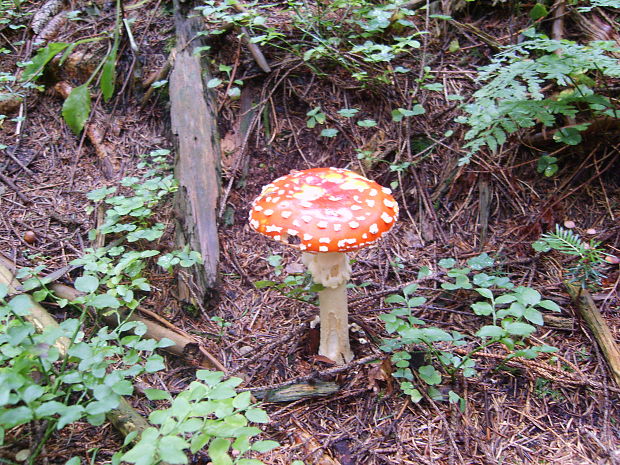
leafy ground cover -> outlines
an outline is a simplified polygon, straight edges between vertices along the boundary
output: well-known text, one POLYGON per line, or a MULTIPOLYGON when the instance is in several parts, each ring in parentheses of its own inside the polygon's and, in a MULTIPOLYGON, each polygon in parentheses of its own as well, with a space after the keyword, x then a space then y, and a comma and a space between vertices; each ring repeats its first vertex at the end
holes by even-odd
POLYGON ((239 5, 208 0, 197 4, 211 76, 205 83, 217 103, 223 170, 219 224, 221 285, 218 299, 196 308, 178 301, 175 278, 199 259, 191 250, 176 250, 173 237, 173 142, 169 135, 166 67, 174 41, 173 5, 157 1, 81 3, 2 1, 0 8, 1 93, 0 248, 25 288, 2 290, 0 460, 9 463, 198 463, 280 464, 531 463, 616 463, 620 462, 619 385, 566 290, 566 280, 588 289, 618 340, 619 170, 617 143, 618 5, 600 2, 519 4, 388 2, 280 2, 239 5), (354 169, 394 190, 402 215, 393 232, 376 247, 356 252, 350 295, 354 362, 340 368, 317 356, 316 289, 301 268, 298 251, 260 239, 246 224, 248 206, 264 184, 292 170, 332 165, 354 169), (145 329, 137 323, 106 329, 105 314, 119 310, 164 322, 187 335, 215 357, 225 374, 202 370, 196 353, 164 354, 167 342, 142 339, 145 329), (117 433, 105 417, 124 397, 153 424, 140 436, 117 433), (61 325, 40 335, 28 320, 27 290, 61 325), (83 294, 65 299, 39 278, 67 267, 59 279, 83 294), (269 66, 268 73, 250 46, 257 46, 269 66), (272 401, 274 392, 288 394, 287 402, 272 401), (299 398, 300 388, 318 395, 299 398))

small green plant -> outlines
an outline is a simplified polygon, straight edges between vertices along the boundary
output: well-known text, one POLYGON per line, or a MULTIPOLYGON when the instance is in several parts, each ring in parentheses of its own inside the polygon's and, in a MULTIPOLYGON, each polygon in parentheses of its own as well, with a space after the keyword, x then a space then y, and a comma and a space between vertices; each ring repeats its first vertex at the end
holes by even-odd
MULTIPOLYGON (((261 280, 254 282, 254 286, 258 289, 271 288, 279 292, 283 295, 307 303, 314 303, 317 298, 317 292, 323 289, 323 286, 314 282, 309 272, 305 271, 298 273, 288 273, 280 283, 272 280, 261 280)), ((281 275, 284 269, 282 262, 282 255, 274 254, 268 257, 267 262, 274 267, 274 274, 277 276, 281 275)))
MULTIPOLYGON (((56 327, 46 327, 40 333, 30 319, 32 300, 26 295, 17 295, 9 299, 6 286, 0 284, 0 383, 3 387, 0 397, 0 445, 5 444, 5 437, 15 428, 28 422, 37 422, 42 426, 43 436, 26 460, 29 465, 35 463, 45 443, 53 433, 82 418, 94 425, 102 425, 106 414, 117 407, 122 396, 132 395, 133 391, 132 379, 143 373, 161 370, 164 366, 162 357, 154 353, 155 349, 171 345, 171 340, 144 340, 140 337, 145 331, 144 325, 137 322, 126 322, 113 329, 103 328, 86 340, 82 329, 87 313, 87 306, 81 307, 79 318, 69 318, 56 327)), ((53 297, 46 289, 36 293, 36 298, 53 297)))
POLYGON ((326 115, 322 110, 320 106, 318 106, 307 112, 308 119, 306 123, 306 126, 311 129, 314 128, 318 124, 324 124, 326 121, 326 115))
POLYGON ((537 163, 536 170, 539 174, 542 174, 546 177, 550 177, 554 176, 557 172, 559 168, 557 164, 558 158, 547 154, 543 154, 539 159, 537 163))
POLYGON ((40 77, 47 64, 59 53, 63 53, 61 61, 65 60, 76 47, 83 44, 111 39, 111 44, 106 54, 86 82, 78 87, 73 88, 70 94, 63 104, 62 115, 67 124, 75 134, 80 134, 90 114, 91 108, 91 101, 90 84, 98 78, 99 87, 105 101, 110 100, 114 93, 116 81, 116 64, 120 41, 121 26, 122 22, 120 0, 116 0, 115 24, 112 33, 78 40, 72 43, 56 42, 50 43, 45 47, 40 49, 25 68, 21 78, 23 82, 34 82, 40 77))
POLYGON ((266 440, 250 441, 262 431, 249 423, 266 424, 269 420, 265 411, 253 404, 250 392, 237 393, 235 388, 243 381, 239 378, 231 378, 224 380, 224 373, 204 370, 196 371, 197 381, 193 381, 187 388, 173 398, 167 391, 155 389, 146 389, 145 394, 151 401, 166 401, 170 407, 154 410, 149 416, 150 423, 159 426, 146 429, 137 443, 125 453, 117 453, 116 459, 139 465, 150 465, 165 461, 172 464, 181 464, 188 463, 187 452, 194 453, 206 447, 212 465, 262 465, 263 461, 245 456, 251 452, 265 453, 279 446, 276 441, 266 440))
MULTIPOLYGON (((29 465, 35 463, 45 443, 53 433, 76 421, 84 419, 94 425, 102 425, 108 412, 117 407, 121 397, 133 394, 133 379, 143 373, 151 373, 164 368, 163 357, 153 352, 173 343, 168 340, 142 339, 147 329, 143 323, 124 321, 126 312, 136 308, 143 295, 152 289, 144 274, 148 259, 160 253, 156 250, 133 250, 128 247, 137 243, 143 245, 160 237, 164 228, 152 223, 153 210, 177 187, 171 176, 164 173, 171 168, 167 162, 168 150, 157 150, 147 155, 139 166, 146 171, 142 177, 125 178, 121 183, 126 192, 133 192, 133 196, 115 195, 116 188, 104 188, 89 193, 89 199, 108 205, 104 226, 91 234, 91 238, 103 233, 115 235, 115 243, 110 246, 87 250, 85 255, 71 262, 83 268, 83 274, 75 279, 74 286, 82 294, 73 301, 56 298, 40 277, 43 265, 19 270, 16 275, 23 283, 23 290, 32 292, 32 298, 38 302, 49 300, 70 312, 77 312, 79 316, 41 330, 30 319, 31 297, 24 294, 9 297, 7 286, 0 286, 0 386, 0 445, 5 444, 8 436, 23 423, 36 422, 42 425, 43 436, 26 460, 29 465), (114 329, 103 328, 93 333, 86 333, 87 317, 91 313, 116 313, 119 325, 114 329)), ((160 257, 161 265, 169 270, 174 266, 191 266, 200 258, 187 248, 160 257)), ((169 435, 164 424, 160 430, 162 437, 158 453, 166 450, 169 435)), ((175 461, 179 457, 172 450, 169 458, 175 461)), ((80 463, 75 456, 69 463, 80 463)), ((141 462, 150 465, 157 462, 141 462)))
MULTIPOLYGON (((509 47, 494 57, 492 63, 479 69, 478 81, 486 83, 473 95, 474 102, 462 106, 466 114, 456 120, 471 127, 465 135, 465 147, 470 153, 460 160, 461 164, 468 163, 472 155, 486 145, 493 153, 506 141, 508 136, 523 128, 530 128, 540 123, 545 127, 556 126, 559 116, 572 118, 585 113, 589 119, 600 116, 618 117, 617 111, 607 96, 596 94, 595 89, 606 78, 616 78, 620 76, 620 66, 613 54, 620 50, 615 43, 598 41, 583 45, 567 40, 554 40, 528 29, 524 34, 527 40, 509 47), (555 95, 546 94, 545 89, 550 84, 557 86, 555 95)), ((591 123, 585 123, 559 129, 554 136, 555 141, 575 146, 581 142, 581 133, 591 123)))
MULTIPOLYGON (((389 313, 381 315, 387 332, 393 336, 384 340, 381 349, 392 354, 392 360, 396 367, 393 376, 401 380, 401 388, 415 402, 419 402, 424 396, 414 384, 416 376, 427 385, 426 392, 432 399, 444 399, 443 394, 435 387, 442 383, 444 374, 453 382, 458 374, 466 378, 477 375, 475 354, 492 346, 502 347, 505 353, 504 363, 514 357, 535 358, 541 353, 553 352, 557 349, 547 345, 533 346, 525 340, 536 331, 537 326, 542 326, 544 322, 541 310, 560 311, 559 307, 552 301, 543 299, 538 291, 528 287, 515 287, 507 277, 480 272, 494 266, 494 261, 486 253, 468 260, 466 267, 455 267, 456 259, 443 259, 438 264, 452 280, 441 284, 446 291, 474 290, 481 299, 469 305, 474 314, 491 320, 470 337, 456 330, 449 331, 428 325, 414 314, 415 309, 425 304, 426 298, 414 295, 418 288, 417 284, 411 284, 402 289, 401 294, 393 294, 385 298, 386 304, 397 304, 389 313), (425 363, 417 367, 411 367, 412 353, 415 349, 426 352, 425 363), (455 348, 462 349, 456 354, 455 348)), ((451 402, 457 402, 464 408, 464 401, 457 393, 450 391, 447 398, 451 402)), ((425 273, 418 277, 423 279, 429 274, 425 273)))
POLYGON ((232 67, 228 65, 220 64, 218 68, 220 72, 225 73, 227 79, 222 79, 216 77, 209 80, 207 84, 207 88, 216 88, 221 86, 224 84, 228 84, 230 85, 227 91, 227 96, 233 99, 238 99, 241 94, 241 88, 244 83, 242 80, 236 79, 230 82, 231 77, 232 67))
POLYGON ((605 276, 602 271, 606 255, 600 247, 600 242, 593 240, 586 242, 577 234, 570 229, 566 229, 559 225, 556 225, 555 231, 546 233, 537 241, 531 245, 538 252, 547 252, 550 250, 556 250, 564 254, 576 257, 577 261, 574 265, 567 269, 571 282, 577 283, 584 289, 592 284, 596 285, 600 285, 602 280, 605 276))

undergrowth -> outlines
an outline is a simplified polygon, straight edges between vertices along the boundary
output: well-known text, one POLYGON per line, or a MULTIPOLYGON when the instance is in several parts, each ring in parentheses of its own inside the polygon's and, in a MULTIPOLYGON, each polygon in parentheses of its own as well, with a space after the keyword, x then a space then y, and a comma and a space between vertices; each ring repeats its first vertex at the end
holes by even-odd
MULTIPOLYGON (((104 225, 91 233, 91 240, 104 233, 114 238, 114 244, 92 250, 71 263, 84 269, 82 275, 75 279, 75 288, 82 294, 73 301, 58 298, 40 277, 41 267, 20 270, 16 275, 25 281, 19 292, 0 284, 0 386, 0 446, 8 447, 24 433, 23 425, 31 424, 31 432, 42 431, 40 441, 18 459, 29 464, 36 463, 45 445, 53 434, 78 421, 86 421, 95 426, 102 425, 124 397, 134 395, 134 382, 142 375, 165 369, 164 358, 155 351, 173 344, 169 339, 156 340, 145 337, 146 327, 142 322, 127 320, 151 287, 145 274, 151 257, 159 255, 159 251, 146 248, 163 234, 164 226, 153 222, 154 211, 176 188, 176 183, 168 172, 171 167, 166 161, 168 150, 160 150, 151 153, 140 166, 146 170, 143 176, 126 178, 121 183, 124 192, 118 195, 115 188, 103 188, 89 193, 90 200, 107 204, 104 225), (58 324, 42 326, 41 319, 32 313, 35 302, 52 303, 64 309, 71 316, 58 324), (115 314, 119 324, 114 328, 91 329, 101 314, 115 314), (33 291, 31 296, 22 292, 33 291)), ((261 431, 250 423, 266 423, 268 418, 265 412, 253 403, 248 392, 236 394, 235 387, 242 381, 236 378, 224 379, 223 373, 196 371, 196 380, 175 396, 157 389, 146 389, 145 394, 150 400, 168 404, 151 412, 149 419, 153 425, 136 438, 137 432, 130 433, 125 440, 124 449, 113 454, 112 463, 128 462, 140 465, 154 465, 163 461, 172 464, 188 464, 187 454, 206 449, 214 465, 259 465, 263 462, 247 455, 269 451, 278 445, 275 441, 253 440, 261 431)), ((185 250, 159 256, 158 264, 169 271, 176 266, 192 266, 201 260, 196 252, 185 250)), ((82 463, 77 456, 67 461, 71 465, 82 463)))
MULTIPOLYGON (((467 266, 459 267, 455 259, 444 259, 437 263, 449 279, 441 284, 442 289, 451 293, 468 294, 473 301, 469 306, 473 314, 481 317, 483 324, 472 334, 466 334, 461 331, 444 329, 427 324, 423 319, 423 312, 416 310, 425 304, 427 298, 414 295, 418 288, 418 284, 411 284, 402 289, 402 293, 389 295, 385 300, 386 304, 395 305, 393 309, 380 317, 390 337, 383 340, 381 349, 389 353, 396 368, 392 375, 400 381, 401 389, 415 402, 421 401, 426 395, 435 400, 447 400, 458 404, 464 410, 466 400, 457 391, 449 390, 447 398, 437 387, 446 381, 453 386, 459 377, 470 378, 478 375, 475 355, 479 352, 493 348, 495 353, 504 353, 504 359, 500 366, 516 357, 532 359, 543 353, 552 353, 558 349, 545 344, 539 346, 531 344, 528 339, 539 327, 544 325, 543 310, 559 312, 561 308, 554 302, 543 298, 537 290, 523 286, 515 286, 508 277, 497 270, 493 259, 485 253, 467 260, 467 266), (415 363, 414 354, 420 352, 422 360, 415 363)), ((430 275, 427 268, 419 273, 418 280, 422 281, 430 275)))
POLYGON ((600 117, 618 118, 617 108, 610 98, 600 93, 596 88, 605 87, 607 79, 620 77, 620 66, 614 54, 620 52, 616 43, 609 41, 598 41, 582 44, 567 40, 554 40, 528 29, 524 34, 527 40, 508 47, 494 57, 489 65, 479 68, 477 80, 484 85, 473 94, 474 101, 463 106, 465 114, 456 120, 471 127, 464 137, 467 142, 464 147, 470 152, 460 160, 461 164, 468 163, 472 155, 485 146, 495 153, 509 136, 524 128, 532 128, 539 124, 545 127, 554 127, 571 120, 581 118, 583 122, 562 126, 553 135, 554 140, 563 144, 576 145, 582 141, 581 132, 588 128, 593 120, 600 117), (549 84, 553 84, 552 93, 548 89, 549 84))

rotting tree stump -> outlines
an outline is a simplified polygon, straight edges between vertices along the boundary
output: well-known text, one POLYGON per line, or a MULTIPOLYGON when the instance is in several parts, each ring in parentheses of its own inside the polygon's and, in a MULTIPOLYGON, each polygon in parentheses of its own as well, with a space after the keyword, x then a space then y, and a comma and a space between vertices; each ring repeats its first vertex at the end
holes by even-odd
POLYGON ((169 80, 169 91, 171 106, 171 122, 176 151, 175 176, 180 186, 175 197, 176 235, 177 247, 187 246, 201 253, 203 261, 202 265, 193 267, 191 275, 185 276, 181 274, 178 283, 179 297, 184 301, 200 305, 208 305, 216 293, 219 252, 217 221, 217 205, 220 188, 220 149, 214 98, 207 89, 206 83, 211 78, 200 57, 194 50, 205 44, 196 35, 201 29, 200 17, 195 15, 193 1, 183 2, 174 0, 176 35, 176 55, 169 80))

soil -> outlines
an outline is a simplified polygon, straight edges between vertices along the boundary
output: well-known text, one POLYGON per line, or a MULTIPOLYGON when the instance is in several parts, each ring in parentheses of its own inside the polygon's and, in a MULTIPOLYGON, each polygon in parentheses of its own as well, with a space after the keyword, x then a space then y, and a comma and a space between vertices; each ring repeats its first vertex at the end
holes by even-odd
MULTIPOLYGON (((282 447, 260 457, 267 464, 289 464, 297 458, 309 464, 620 464, 620 388, 614 383, 602 353, 563 284, 573 259, 556 253, 536 254, 530 244, 556 224, 567 225, 585 238, 600 241, 605 252, 620 256, 620 168, 617 133, 590 134, 580 146, 528 146, 515 136, 495 154, 480 152, 469 165, 459 166, 465 128, 454 122, 460 107, 446 96, 457 93, 467 100, 475 89, 474 72, 496 52, 473 32, 433 22, 419 52, 402 55, 393 64, 420 72, 425 64, 445 92, 421 90, 413 77, 398 77, 389 83, 355 81, 349 72, 327 61, 318 63, 320 74, 292 54, 274 47, 262 47, 272 72, 262 72, 235 30, 211 42, 212 75, 226 79, 217 64, 231 65, 236 78, 244 81, 241 100, 230 100, 222 87, 215 89, 222 150, 222 186, 219 234, 221 253, 219 297, 197 309, 177 300, 175 278, 152 265, 147 274, 154 290, 142 305, 200 341, 231 375, 244 378, 243 388, 270 390, 294 383, 313 387, 334 381, 338 389, 325 396, 262 404, 272 418, 262 436, 279 441, 282 447), (392 364, 379 346, 387 334, 380 315, 391 308, 383 299, 415 281, 423 265, 436 272, 439 259, 456 258, 461 264, 484 251, 495 259, 498 270, 518 285, 530 286, 561 306, 561 324, 541 327, 530 340, 558 347, 558 352, 531 360, 516 358, 502 365, 506 352, 497 346, 476 355, 478 377, 445 379, 440 391, 454 390, 466 400, 466 409, 427 397, 413 404, 391 376, 392 364), (339 370, 317 355, 318 329, 312 327, 317 305, 273 288, 257 288, 252 283, 263 280, 283 281, 285 274, 301 271, 299 251, 258 236, 247 224, 248 206, 264 185, 289 171, 331 165, 355 170, 392 188, 401 208, 400 221, 378 246, 355 252, 350 297, 354 362, 339 370), (319 105, 339 134, 336 138, 318 137, 322 127, 308 128, 306 113, 319 105), (413 90, 427 112, 400 125, 392 122, 392 108, 407 108, 413 90), (535 171, 542 152, 560 157, 560 172, 548 179, 535 171), (342 107, 361 109, 356 118, 377 120, 377 127, 362 128, 337 114, 342 107), (244 98, 258 105, 247 134, 240 127, 244 98), (283 274, 277 276, 267 257, 280 254, 283 274), (374 154, 371 161, 358 159, 356 148, 374 154), (449 53, 449 44, 457 39, 459 48, 449 53)), ((92 118, 103 135, 105 159, 84 132, 76 137, 61 117, 63 98, 54 88, 59 81, 78 87, 92 71, 86 60, 54 64, 43 78, 41 91, 29 90, 1 126, 1 143, 7 146, 0 158, 0 252, 20 267, 43 266, 42 275, 65 267, 91 245, 87 232, 96 225, 97 211, 89 211, 88 191, 118 184, 122 177, 141 173, 139 156, 156 149, 173 147, 166 87, 145 96, 141 82, 164 67, 175 37, 171 6, 156 0, 125 5, 138 52, 132 50, 125 33, 119 54, 117 93, 108 103, 94 93, 92 118)), ((78 421, 53 436, 40 459, 41 463, 62 463, 75 454, 86 463, 108 463, 124 438, 110 426, 96 427, 78 421)), ((421 282, 416 294, 428 299, 415 314, 431 325, 472 335, 484 322, 469 309, 476 296, 472 291, 444 292, 439 279, 421 282)), ((474 25, 503 45, 514 43, 530 16, 501 5, 485 8, 472 6, 454 13, 460 22, 474 25)), ((114 23, 114 3, 73 2, 71 10, 80 10, 79 21, 65 21, 50 41, 69 42, 111 30, 114 23)), ((166 355, 167 370, 137 379, 139 390, 153 386, 178 393, 194 379, 196 359, 166 355)), ((620 340, 619 265, 607 264, 602 284, 591 292, 616 341, 620 340)), ((27 18, 22 29, 0 29, 12 52, 2 59, 0 71, 13 73, 32 56, 34 33, 27 18)), ((29 425, 8 436, 0 455, 9 458, 36 440, 37 426, 29 425)), ((167 230, 155 248, 173 249, 174 220, 170 204, 157 213, 167 230)), ((269 22, 291 31, 290 20, 276 1, 269 22)), ((568 39, 590 40, 569 17, 565 32, 568 39)), ((139 394, 130 401, 145 417, 154 406, 139 394)), ((82 46, 83 51, 99 57, 109 45, 104 41, 82 46)), ((21 7, 34 14, 44 2, 24 2, 21 7)), ((204 450, 191 458, 192 463, 210 463, 204 450)), ((81 273, 78 268, 60 279, 69 285, 81 273)), ((425 28, 424 13, 414 19, 420 30, 425 28)), ((60 319, 67 317, 60 308, 48 307, 60 319)))

